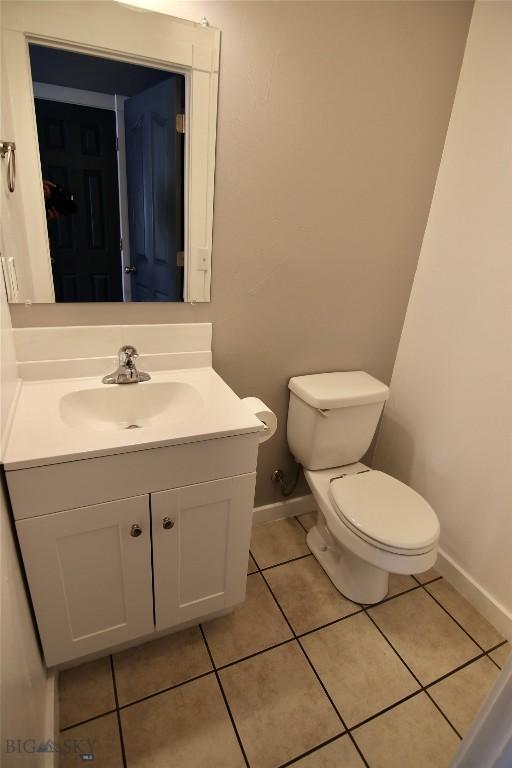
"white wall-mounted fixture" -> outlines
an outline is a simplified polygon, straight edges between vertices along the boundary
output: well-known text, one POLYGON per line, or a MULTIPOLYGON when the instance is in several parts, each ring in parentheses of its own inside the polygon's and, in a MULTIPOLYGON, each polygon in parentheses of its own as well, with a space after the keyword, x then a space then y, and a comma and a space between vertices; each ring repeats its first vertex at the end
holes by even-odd
POLYGON ((7 186, 10 193, 14 193, 15 189, 16 175, 16 145, 14 141, 2 141, 0 143, 0 157, 6 161, 7 167, 7 186))

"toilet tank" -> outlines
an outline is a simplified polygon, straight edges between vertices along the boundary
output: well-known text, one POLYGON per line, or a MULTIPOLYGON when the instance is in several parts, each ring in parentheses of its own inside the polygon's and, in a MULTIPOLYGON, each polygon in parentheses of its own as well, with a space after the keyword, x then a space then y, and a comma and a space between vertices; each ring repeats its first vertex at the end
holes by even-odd
POLYGON ((288 445, 296 460, 306 468, 312 470, 342 466, 359 461, 368 450, 389 392, 387 386, 363 371, 350 371, 308 375, 291 378, 289 382, 290 394, 287 429, 288 445))

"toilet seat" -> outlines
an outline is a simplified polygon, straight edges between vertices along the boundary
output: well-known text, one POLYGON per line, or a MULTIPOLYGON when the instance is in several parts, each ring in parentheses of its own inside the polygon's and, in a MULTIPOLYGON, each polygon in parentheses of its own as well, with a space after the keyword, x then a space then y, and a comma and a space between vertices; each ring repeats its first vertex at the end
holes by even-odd
POLYGON ((436 547, 440 530, 437 516, 427 502, 411 488, 379 470, 369 470, 357 473, 339 476, 332 479, 329 486, 329 495, 339 519, 358 537, 372 545, 391 553, 405 555, 414 555, 426 553, 436 547))
POLYGON ((402 493, 401 485, 390 477, 357 463, 320 470, 305 469, 304 473, 319 512, 307 535, 308 547, 338 590, 354 602, 366 604, 381 601, 388 591, 388 577, 390 573, 409 575, 424 572, 436 565, 439 525, 435 514, 423 499, 419 500, 419 513, 414 515, 415 522, 419 519, 418 526, 409 525, 408 515, 403 526, 396 531, 396 516, 379 530, 372 526, 372 518, 381 519, 387 514, 383 510, 392 508, 392 490, 400 491, 401 509, 412 509, 416 496, 415 492, 402 493), (356 495, 360 508, 364 503, 370 522, 363 531, 355 522, 352 495, 356 495), (413 536, 403 536, 406 527, 412 528, 413 536), (367 497, 372 496, 371 490, 375 491, 370 503, 367 497), (337 504, 334 499, 335 494, 339 500, 337 504))

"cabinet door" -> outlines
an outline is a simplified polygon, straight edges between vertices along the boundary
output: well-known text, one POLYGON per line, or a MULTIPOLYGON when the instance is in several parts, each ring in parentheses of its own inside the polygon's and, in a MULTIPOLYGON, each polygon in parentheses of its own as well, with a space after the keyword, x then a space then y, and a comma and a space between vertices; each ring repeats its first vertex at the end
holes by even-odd
POLYGON ((155 612, 157 630, 164 629, 242 602, 245 596, 248 552, 252 521, 255 474, 249 474, 151 494, 155 612))
POLYGON ((46 661, 49 667, 154 631, 152 591, 149 495, 96 505, 18 521, 16 527, 46 661))

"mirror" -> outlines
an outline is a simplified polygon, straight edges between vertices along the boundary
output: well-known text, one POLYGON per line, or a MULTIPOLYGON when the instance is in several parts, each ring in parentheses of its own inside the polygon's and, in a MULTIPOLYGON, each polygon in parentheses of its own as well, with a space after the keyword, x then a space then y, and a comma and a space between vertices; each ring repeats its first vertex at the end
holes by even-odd
POLYGON ((55 302, 132 301, 183 301, 183 239, 184 233, 183 204, 185 77, 180 74, 38 45, 30 45, 29 49, 42 179, 55 298, 55 302))
POLYGON ((2 21, 4 114, 1 133, 11 132, 16 143, 17 185, 8 200, 9 254, 1 260, 11 302, 210 301, 215 137, 220 33, 206 26, 110 2, 30 2, 7 3, 2 21))

